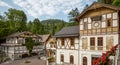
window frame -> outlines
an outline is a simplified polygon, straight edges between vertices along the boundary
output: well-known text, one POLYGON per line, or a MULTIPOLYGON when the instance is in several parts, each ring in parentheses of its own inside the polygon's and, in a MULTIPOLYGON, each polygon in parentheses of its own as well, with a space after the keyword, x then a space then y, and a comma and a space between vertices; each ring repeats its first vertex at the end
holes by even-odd
POLYGON ((112 20, 113 19, 109 18, 106 20, 106 27, 111 27, 112 25, 112 20), (109 24, 109 25, 108 26, 108 24, 109 24))
POLYGON ((60 39, 63 40, 61 42, 61 46, 64 46, 65 44, 65 39, 64 38, 60 39))
POLYGON ((95 46, 95 37, 91 37, 90 40, 90 46, 95 46))
POLYGON ((64 62, 64 56, 65 55, 61 54, 60 59, 61 62, 64 62))
POLYGON ((103 37, 98 37, 97 40, 98 44, 97 45, 99 46, 103 46, 103 37))
POLYGON ((74 64, 74 56, 72 55, 70 55, 70 64, 74 64))
POLYGON ((70 45, 72 46, 76 45, 75 44, 74 38, 70 38, 70 45))

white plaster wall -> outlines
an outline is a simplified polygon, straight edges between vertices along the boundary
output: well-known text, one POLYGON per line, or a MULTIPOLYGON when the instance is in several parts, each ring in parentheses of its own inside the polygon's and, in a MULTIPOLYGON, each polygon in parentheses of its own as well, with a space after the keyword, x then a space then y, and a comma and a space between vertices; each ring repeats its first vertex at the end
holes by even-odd
POLYGON ((88 29, 92 29, 91 24, 88 24, 88 29))
POLYGON ((106 20, 106 15, 102 15, 102 21, 106 20))
POLYGON ((109 13, 108 15, 107 13, 107 18, 111 18, 111 13, 109 13))
MULTIPOLYGON (((79 40, 81 41, 79 41, 80 43, 80 48, 82 51, 82 38, 87 38, 88 39, 87 44, 88 42, 88 46, 90 46, 90 39, 91 37, 95 37, 95 44, 97 47, 97 38, 99 37, 103 37, 103 44, 104 48, 103 51, 107 51, 106 50, 105 46, 106 48, 106 39, 107 37, 111 37, 111 35, 114 39, 113 44, 114 45, 118 44, 118 34, 112 34, 110 35, 101 35, 89 36, 81 36, 79 40)), ((88 48, 87 50, 89 50, 88 48)))
POLYGON ((92 21, 90 17, 88 17, 88 23, 91 23, 92 21))
POLYGON ((87 18, 84 18, 84 22, 87 22, 87 18))
POLYGON ((93 65, 91 64, 92 60, 91 61, 92 56, 96 55, 94 56, 101 56, 103 52, 97 51, 96 52, 92 51, 79 51, 79 57, 80 61, 79 59, 80 64, 78 65, 83 65, 83 57, 87 57, 87 65, 93 65))
POLYGON ((57 55, 56 60, 57 65, 58 64, 62 64, 62 62, 60 60, 60 55, 63 54, 64 56, 64 62, 69 63, 70 63, 70 55, 73 55, 74 57, 74 63, 75 65, 79 65, 78 62, 78 57, 79 59, 78 54, 78 50, 69 50, 61 49, 57 49, 56 57, 57 55))
POLYGON ((112 36, 114 40, 113 42, 113 46, 114 45, 118 44, 118 38, 119 40, 118 35, 119 34, 113 34, 109 35, 102 35, 88 36, 81 36, 79 40, 80 46, 79 54, 80 64, 78 65, 82 65, 82 59, 84 56, 87 57, 88 61, 88 63, 86 64, 91 65, 91 59, 92 55, 96 55, 101 56, 103 52, 104 52, 108 51, 106 49, 106 39, 107 37, 111 37, 112 36), (87 44, 88 42, 88 48, 90 45, 90 39, 91 37, 95 37, 95 44, 97 47, 97 38, 99 37, 103 37, 103 46, 104 46, 103 50, 99 50, 93 51, 95 50, 90 50, 90 48, 89 48, 85 50, 82 49, 82 38, 87 38, 88 39, 87 44))
MULTIPOLYGON (((65 45, 61 47, 64 49, 64 48, 69 49, 70 45, 71 46, 70 43, 70 38, 66 38, 64 39, 65 41, 65 45)), ((75 49, 78 49, 79 39, 78 38, 74 38, 75 49)), ((57 39, 57 47, 60 48, 61 46, 61 39, 57 39)), ((71 47, 72 48, 74 49, 74 47, 71 47)))
POLYGON ((50 43, 47 43, 46 45, 46 49, 50 49, 50 43))
POLYGON ((106 22, 102 22, 102 23, 101 27, 104 28, 106 27, 106 22))
POLYGON ((117 12, 116 12, 114 13, 113 14, 113 19, 117 19, 117 15, 118 17, 117 12))
POLYGON ((79 39, 77 38, 75 38, 75 49, 76 49, 80 48, 78 47, 79 43, 79 39))
POLYGON ((83 24, 83 19, 80 19, 80 24, 83 24))
POLYGON ((80 25, 80 30, 83 30, 83 25, 80 25))
POLYGON ((113 26, 117 26, 118 24, 118 20, 113 20, 113 26))

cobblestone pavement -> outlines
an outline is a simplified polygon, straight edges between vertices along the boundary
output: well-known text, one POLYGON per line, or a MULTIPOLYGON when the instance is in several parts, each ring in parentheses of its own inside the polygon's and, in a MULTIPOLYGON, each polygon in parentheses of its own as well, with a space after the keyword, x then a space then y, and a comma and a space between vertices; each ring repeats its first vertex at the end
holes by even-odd
POLYGON ((20 60, 10 61, 6 62, 2 64, 0 64, 1 65, 46 65, 46 61, 44 60, 40 60, 36 57, 28 57, 30 58, 25 58, 20 60))

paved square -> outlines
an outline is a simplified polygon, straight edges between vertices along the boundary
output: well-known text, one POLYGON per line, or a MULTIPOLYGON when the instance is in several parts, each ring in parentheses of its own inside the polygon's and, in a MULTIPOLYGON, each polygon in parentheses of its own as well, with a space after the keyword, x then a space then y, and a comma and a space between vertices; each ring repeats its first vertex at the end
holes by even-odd
POLYGON ((12 61, 6 62, 2 64, 0 64, 1 65, 46 65, 46 61, 44 60, 40 60, 36 57, 30 57, 32 58, 27 58, 19 60, 12 61), (30 63, 26 63, 26 61, 30 61, 30 63))

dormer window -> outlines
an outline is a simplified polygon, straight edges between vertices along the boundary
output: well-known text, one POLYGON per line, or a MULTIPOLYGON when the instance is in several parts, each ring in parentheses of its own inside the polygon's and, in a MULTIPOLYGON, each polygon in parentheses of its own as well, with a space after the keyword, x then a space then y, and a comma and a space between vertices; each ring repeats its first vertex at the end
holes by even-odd
POLYGON ((94 21, 101 21, 101 18, 103 17, 99 16, 98 16, 91 17, 91 20, 94 21))

